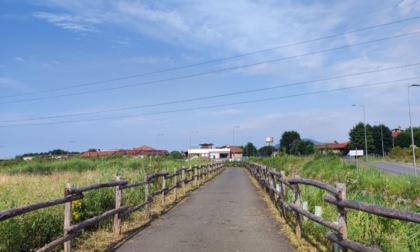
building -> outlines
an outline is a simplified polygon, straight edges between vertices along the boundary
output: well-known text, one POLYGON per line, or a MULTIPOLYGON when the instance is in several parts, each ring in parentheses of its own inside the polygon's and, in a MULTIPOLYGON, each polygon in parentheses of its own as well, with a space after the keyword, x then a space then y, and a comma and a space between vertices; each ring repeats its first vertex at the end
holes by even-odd
POLYGON ((166 156, 169 154, 167 150, 158 150, 153 148, 149 146, 144 145, 139 147, 138 147, 131 150, 127 150, 127 152, 129 155, 142 157, 149 156, 166 156))
POLYGON ((219 148, 228 148, 230 151, 230 158, 233 159, 237 160, 242 159, 243 155, 243 151, 240 147, 236 146, 225 145, 225 146, 219 148))
POLYGON ((394 128, 396 129, 391 130, 392 138, 396 138, 402 131, 400 125, 399 128, 394 128))
POLYGON ((85 152, 81 154, 81 157, 99 157, 115 155, 129 155, 137 157, 156 156, 166 156, 169 154, 167 150, 158 150, 153 148, 149 146, 144 145, 139 147, 128 150, 121 149, 117 150, 101 150, 90 152, 85 152))
POLYGON ((350 141, 346 141, 348 142, 338 143, 338 142, 322 144, 323 145, 317 145, 316 148, 320 150, 322 154, 326 154, 330 151, 331 151, 336 154, 341 154, 339 155, 343 156, 347 155, 349 151, 349 147, 350 141))
POLYGON ((196 149, 188 149, 187 155, 189 159, 194 158, 204 158, 214 160, 240 159, 242 158, 243 153, 242 149, 236 146, 231 146, 227 145, 221 147, 213 148, 213 144, 209 144, 205 143, 207 144, 200 144, 200 148, 196 149))

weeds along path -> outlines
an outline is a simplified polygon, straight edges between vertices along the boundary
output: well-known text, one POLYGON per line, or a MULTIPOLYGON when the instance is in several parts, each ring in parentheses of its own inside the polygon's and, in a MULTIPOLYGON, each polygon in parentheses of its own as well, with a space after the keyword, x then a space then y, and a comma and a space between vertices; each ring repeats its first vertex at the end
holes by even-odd
POLYGON ((280 228, 261 197, 252 184, 245 170, 241 168, 227 168, 221 174, 193 193, 180 204, 174 207, 171 211, 131 238, 110 249, 109 251, 129 252, 138 251, 248 251, 295 251, 288 241, 280 232, 280 228))

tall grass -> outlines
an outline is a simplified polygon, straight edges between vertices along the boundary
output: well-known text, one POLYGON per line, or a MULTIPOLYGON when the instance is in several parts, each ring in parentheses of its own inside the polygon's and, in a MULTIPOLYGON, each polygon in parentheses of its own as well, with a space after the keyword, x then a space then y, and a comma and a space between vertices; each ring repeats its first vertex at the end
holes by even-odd
MULTIPOLYGON (((357 168, 353 165, 344 162, 336 156, 317 156, 313 158, 300 160, 296 157, 285 156, 281 157, 274 157, 258 161, 263 164, 278 170, 284 170, 290 178, 294 173, 306 178, 311 178, 332 185, 336 182, 345 183, 347 187, 347 198, 387 207, 401 209, 409 211, 420 212, 420 179, 412 176, 395 176, 380 172, 373 169, 361 167, 357 168)), ((378 248, 384 251, 420 251, 420 225, 412 223, 384 218, 354 210, 349 210, 347 222, 349 238, 365 245, 378 248)), ((314 206, 322 206, 324 218, 332 222, 336 221, 337 215, 336 207, 323 201, 324 191, 310 186, 300 185, 302 201, 308 201, 310 211, 314 212, 314 206)), ((325 238, 326 229, 309 221, 303 221, 303 235, 314 243, 329 244, 321 250, 330 250, 332 245, 325 238)), ((293 196, 289 195, 288 202, 293 201, 293 196)))
MULTIPOLYGON (((149 158, 139 159, 123 157, 116 158, 82 159, 78 158, 66 160, 34 160, 34 162, 21 162, 6 166, 2 166, 2 172, 0 178, 0 211, 39 202, 63 197, 64 189, 67 183, 73 183, 77 187, 114 180, 117 174, 129 182, 143 181, 146 173, 152 173, 165 170, 173 173, 173 168, 188 167, 205 162, 200 160, 189 162, 164 158, 149 158)), ((59 205, 20 216, 0 222, 0 251, 28 251, 32 249, 41 247, 47 243, 63 235, 63 219, 64 205, 59 205)), ((73 210, 73 221, 76 223, 97 215, 115 207, 115 188, 105 188, 86 192, 83 200, 74 203, 73 210)), ((138 187, 125 190, 123 196, 124 205, 134 206, 144 201, 144 187, 138 187)), ((111 228, 111 219, 90 228, 92 230, 99 228, 111 228)), ((158 186, 152 184, 152 188, 158 186)))

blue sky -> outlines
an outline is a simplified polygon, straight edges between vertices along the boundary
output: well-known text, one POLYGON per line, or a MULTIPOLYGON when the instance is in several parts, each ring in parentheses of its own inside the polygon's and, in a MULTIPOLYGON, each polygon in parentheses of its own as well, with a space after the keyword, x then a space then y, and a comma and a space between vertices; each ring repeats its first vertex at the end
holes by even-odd
MULTIPOLYGON (((398 1, 260 1, 255 0, 225 1, 172 0, 168 1, 123 1, 40 0, 36 1, 0 0, 0 157, 10 157, 29 152, 42 152, 58 148, 74 151, 85 151, 90 148, 108 149, 129 148, 145 145, 172 150, 186 150, 190 144, 195 146, 208 140, 218 146, 229 144, 242 145, 251 140, 257 147, 265 146, 264 138, 272 135, 276 143, 284 131, 297 130, 303 138, 310 138, 320 141, 347 141, 350 128, 363 119, 363 109, 352 104, 364 105, 367 123, 380 122, 392 128, 409 126, 407 85, 420 82, 420 2, 412 0, 398 1)), ((410 88, 413 125, 420 126, 420 88, 410 88)))

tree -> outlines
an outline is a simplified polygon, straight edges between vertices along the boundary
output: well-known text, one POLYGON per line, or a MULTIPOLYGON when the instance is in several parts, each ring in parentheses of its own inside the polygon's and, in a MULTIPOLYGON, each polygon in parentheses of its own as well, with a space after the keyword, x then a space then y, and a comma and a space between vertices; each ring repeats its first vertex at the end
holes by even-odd
POLYGON ((60 155, 67 154, 68 152, 61 149, 56 149, 49 151, 48 154, 55 155, 60 155))
POLYGON ((184 156, 181 152, 177 151, 173 151, 169 153, 169 156, 174 159, 184 159, 184 156))
MULTIPOLYGON (((356 125, 350 130, 349 135, 351 143, 350 144, 350 148, 353 149, 357 148, 359 150, 365 150, 365 129, 364 124, 360 122, 356 125)), ((375 148, 375 147, 372 134, 372 128, 368 123, 366 126, 366 130, 368 154, 374 152, 375 148)))
POLYGON ((304 155, 309 155, 314 154, 315 150, 315 146, 313 142, 309 141, 300 141, 297 147, 297 154, 304 155))
POLYGON ((382 138, 383 135, 383 139, 384 151, 386 153, 388 153, 392 147, 392 137, 391 130, 386 126, 382 124, 380 125, 376 125, 372 127, 372 133, 374 145, 375 146, 374 153, 380 155, 382 155, 382 138), (381 130, 382 132, 382 136, 381 135, 381 130))
POLYGON ((271 156, 274 151, 275 151, 275 147, 271 146, 264 146, 259 149, 259 153, 261 156, 266 157, 271 156))
POLYGON ((246 146, 244 147, 243 148, 243 155, 248 157, 253 156, 254 156, 258 153, 256 147, 252 144, 254 143, 248 142, 246 146))
MULTIPOLYGON (((403 131, 395 138, 394 143, 395 146, 398 146, 402 148, 408 148, 410 147, 412 143, 411 138, 411 130, 412 129, 408 128, 403 131)), ((420 127, 413 127, 414 142, 415 146, 420 146, 420 127)))
POLYGON ((285 131, 282 135, 280 142, 280 147, 281 149, 285 149, 287 154, 294 154, 293 152, 295 151, 298 144, 300 140, 300 136, 298 132, 294 131, 285 131))

